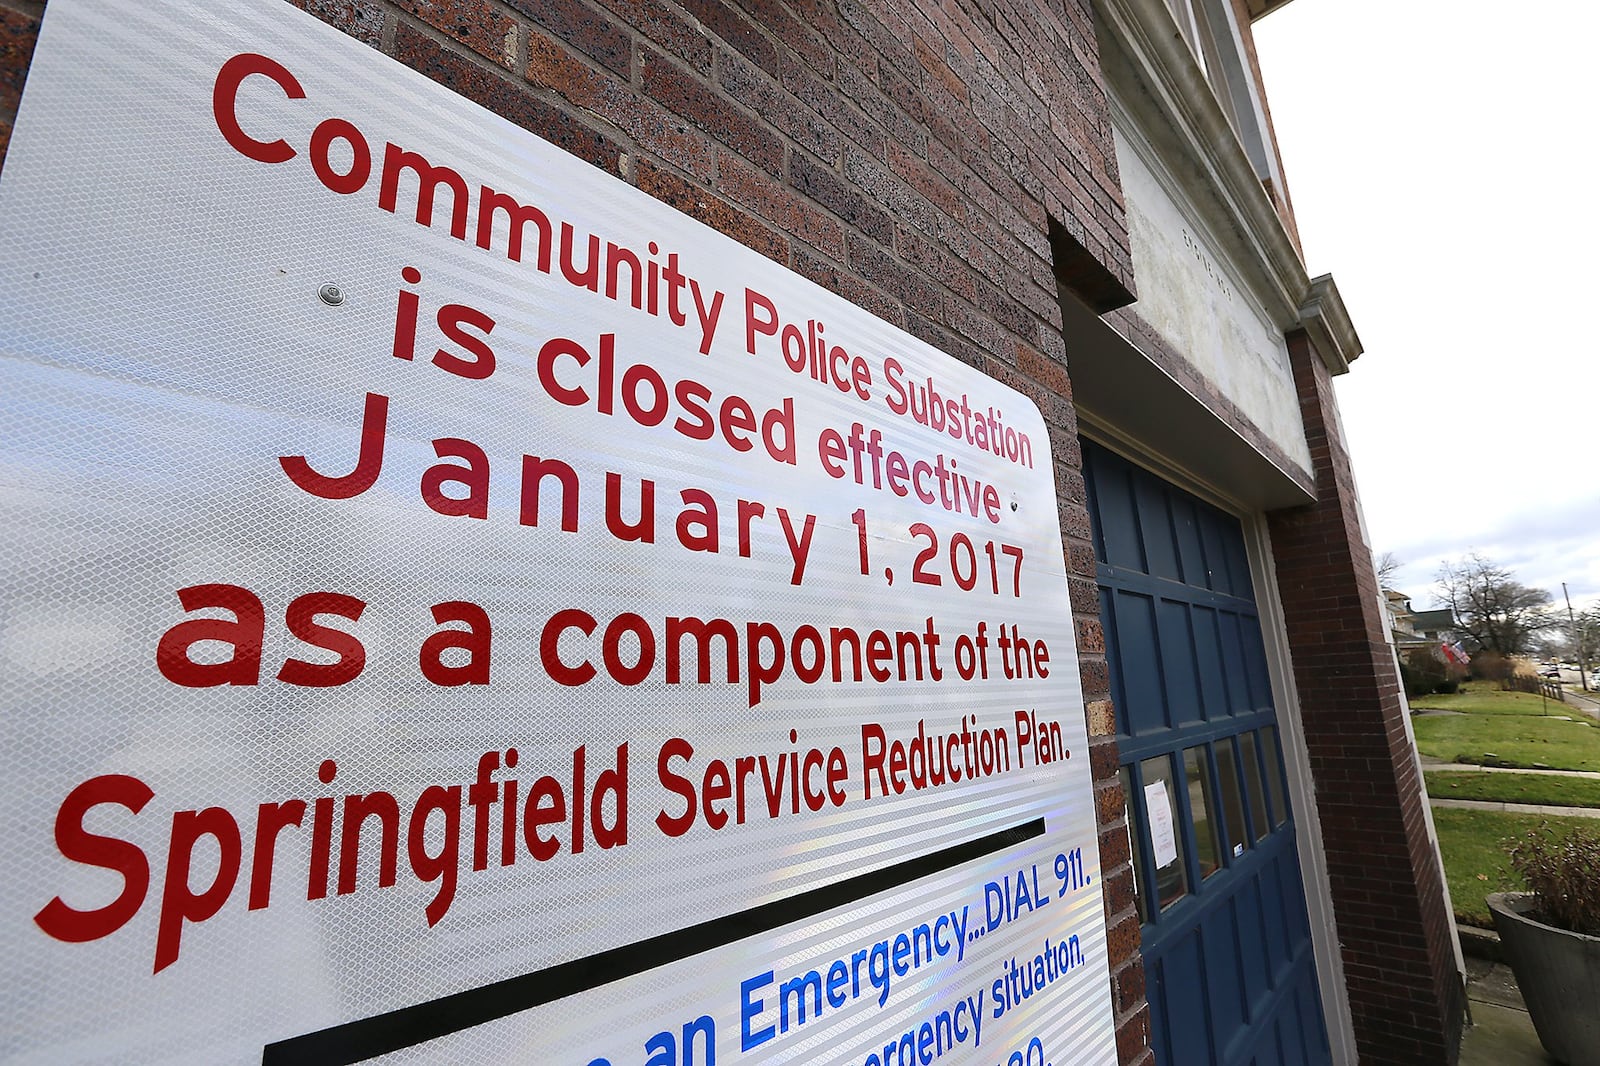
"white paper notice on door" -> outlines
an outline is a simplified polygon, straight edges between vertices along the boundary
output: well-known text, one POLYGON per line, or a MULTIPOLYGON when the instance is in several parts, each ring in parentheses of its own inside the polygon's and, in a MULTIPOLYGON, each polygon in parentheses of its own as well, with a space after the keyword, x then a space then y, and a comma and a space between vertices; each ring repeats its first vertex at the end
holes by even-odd
POLYGON ((1164 779, 1144 785, 1146 807, 1152 843, 1154 861, 1157 868, 1164 868, 1177 860, 1178 856, 1175 837, 1172 808, 1164 779))

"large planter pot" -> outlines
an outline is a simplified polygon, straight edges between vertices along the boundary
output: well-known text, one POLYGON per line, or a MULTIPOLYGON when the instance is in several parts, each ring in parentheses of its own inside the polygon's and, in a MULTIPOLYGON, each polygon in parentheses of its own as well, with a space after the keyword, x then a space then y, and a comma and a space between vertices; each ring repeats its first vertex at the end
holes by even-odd
POLYGON ((1600 1066, 1600 937, 1582 935, 1537 922, 1525 914, 1533 906, 1531 893, 1496 893, 1486 900, 1535 1029, 1547 1052, 1569 1066, 1600 1066))

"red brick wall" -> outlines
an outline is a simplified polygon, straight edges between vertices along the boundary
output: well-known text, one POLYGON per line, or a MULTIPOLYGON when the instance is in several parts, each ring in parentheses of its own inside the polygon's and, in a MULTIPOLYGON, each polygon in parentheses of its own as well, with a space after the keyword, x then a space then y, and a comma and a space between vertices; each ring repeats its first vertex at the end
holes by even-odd
POLYGON ((1371 552, 1361 533, 1350 457, 1338 428, 1331 377, 1302 332, 1289 335, 1289 349, 1318 484, 1315 505, 1269 514, 1269 526, 1310 759, 1357 1042, 1362 1062, 1408 1064, 1455 1062, 1463 1022, 1464 994, 1455 969, 1451 923, 1437 861, 1424 824, 1424 795, 1406 728, 1397 672, 1381 614, 1371 552))
POLYGON ((0 0, 0 164, 8 146, 27 67, 38 31, 43 4, 10 0, 0 0))
MULTIPOLYGON (((1050 426, 1089 719, 1119 1043, 1124 1064, 1149 1063, 1148 1020, 1115 747, 1076 418, 1065 363, 1057 279, 1099 311, 1129 302, 1135 283, 1089 0, 915 3, 897 0, 290 0, 329 24, 759 251, 1035 399, 1050 426)), ((9 134, 43 3, 0 0, 0 153, 9 134)))

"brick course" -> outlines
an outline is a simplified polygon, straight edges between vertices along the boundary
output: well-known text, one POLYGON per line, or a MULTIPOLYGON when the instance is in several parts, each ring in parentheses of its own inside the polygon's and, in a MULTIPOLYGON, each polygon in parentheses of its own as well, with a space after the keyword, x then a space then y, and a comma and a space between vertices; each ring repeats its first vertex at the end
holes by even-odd
POLYGON ((1315 466, 1317 503, 1267 516, 1310 760, 1357 1044, 1363 1063, 1454 1063, 1464 1020, 1464 992, 1455 970, 1450 913, 1445 904, 1440 869, 1421 814, 1426 802, 1405 727, 1393 652, 1385 637, 1371 552, 1362 538, 1350 458, 1339 431, 1331 377, 1303 332, 1288 336, 1292 367, 1315 466))
POLYGON ((0 8, 0 165, 3 162, 25 78, 25 74, 38 34, 43 4, 9 4, 0 8))

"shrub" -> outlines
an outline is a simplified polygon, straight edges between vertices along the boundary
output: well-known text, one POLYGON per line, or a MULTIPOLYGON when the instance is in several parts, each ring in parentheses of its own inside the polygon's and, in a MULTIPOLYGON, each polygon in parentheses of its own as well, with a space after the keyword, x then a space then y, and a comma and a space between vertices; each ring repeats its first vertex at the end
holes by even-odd
POLYGON ((1430 649, 1414 648, 1406 653, 1403 664, 1406 670, 1403 675, 1408 697, 1420 697, 1433 693, 1448 676, 1444 663, 1435 657, 1430 649))
POLYGON ((1562 835, 1545 823, 1506 843, 1508 856, 1514 869, 1521 874, 1535 898, 1534 917, 1548 925, 1591 936, 1600 936, 1600 830, 1580 826, 1562 835))
POLYGON ((1481 650, 1473 653, 1470 664, 1471 675, 1474 679, 1507 682, 1517 671, 1517 661, 1491 651, 1481 650))

